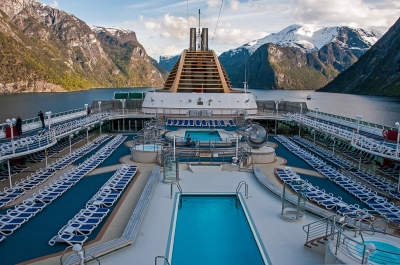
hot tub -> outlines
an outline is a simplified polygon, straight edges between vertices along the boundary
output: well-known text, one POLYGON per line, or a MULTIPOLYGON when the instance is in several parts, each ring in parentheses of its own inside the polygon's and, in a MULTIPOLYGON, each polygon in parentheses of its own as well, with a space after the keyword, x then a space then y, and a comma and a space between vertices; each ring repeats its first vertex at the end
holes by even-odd
POLYGON ((153 144, 146 144, 142 145, 135 145, 135 146, 131 148, 131 152, 133 161, 146 163, 147 162, 157 162, 157 157, 161 152, 162 147, 161 145, 153 144))

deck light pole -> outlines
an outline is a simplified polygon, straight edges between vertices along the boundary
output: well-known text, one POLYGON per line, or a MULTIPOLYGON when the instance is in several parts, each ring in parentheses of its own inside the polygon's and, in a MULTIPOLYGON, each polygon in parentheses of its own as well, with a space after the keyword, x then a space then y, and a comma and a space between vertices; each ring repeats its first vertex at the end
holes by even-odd
POLYGON ((101 107, 101 101, 98 101, 99 109, 100 117, 99 121, 100 127, 100 136, 102 134, 101 125, 102 127, 101 119, 102 121, 101 107))
POLYGON ((396 156, 399 156, 400 155, 399 150, 400 133, 400 123, 398 122, 396 122, 395 125, 396 126, 398 131, 397 135, 397 139, 396 152, 396 156))
POLYGON ((8 158, 7 162, 8 160, 8 168, 9 178, 10 188, 12 188, 12 184, 11 175, 10 162, 8 158))
POLYGON ((335 146, 336 138, 333 136, 331 136, 331 139, 334 141, 333 146, 333 156, 335 151, 335 146))
POLYGON ((362 115, 358 114, 356 115, 357 123, 357 136, 355 144, 357 144, 359 138, 360 130, 360 122, 362 118, 362 115))
POLYGON ((87 117, 88 115, 88 104, 84 104, 86 115, 87 117))
POLYGON ((125 115, 124 112, 125 107, 126 99, 122 99, 120 100, 122 103, 123 115, 125 115))
POLYGON ((311 133, 312 132, 314 136, 314 145, 315 147, 315 142, 316 138, 315 140, 316 136, 315 137, 316 132, 315 129, 312 129, 311 133))
POLYGON ((73 134, 70 134, 69 137, 70 151, 70 155, 72 152, 72 146, 71 139, 73 138, 73 134))
POLYGON ((52 113, 53 112, 49 111, 44 113, 47 115, 48 119, 48 127, 50 128, 48 128, 50 132, 51 126, 51 115, 52 113))
POLYGON ((315 112, 316 110, 315 115, 316 123, 318 120, 318 111, 319 107, 317 106, 315 106, 315 112))
POLYGON ((9 125, 11 134, 11 139, 12 153, 15 154, 15 152, 13 140, 14 136, 13 131, 13 127, 16 122, 16 119, 14 118, 10 119, 8 119, 7 118, 6 123, 9 125))
MULTIPOLYGON (((400 154, 399 152, 399 148, 400 132, 400 123, 398 122, 396 122, 395 125, 397 128, 398 129, 397 138, 396 152, 396 156, 397 158, 400 154)), ((399 179, 397 189, 397 191, 400 191, 400 170, 399 172, 399 179)))

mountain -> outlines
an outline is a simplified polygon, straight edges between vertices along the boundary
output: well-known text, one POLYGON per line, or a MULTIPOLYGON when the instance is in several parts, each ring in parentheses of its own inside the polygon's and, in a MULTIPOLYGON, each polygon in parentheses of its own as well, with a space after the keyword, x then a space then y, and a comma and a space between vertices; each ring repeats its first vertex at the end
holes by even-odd
POLYGON ((219 58, 235 87, 243 87, 245 67, 250 73, 248 81, 250 88, 281 89, 317 89, 325 85, 335 78, 338 74, 349 67, 383 35, 379 31, 372 29, 356 29, 348 27, 326 27, 311 25, 292 25, 277 33, 272 34, 221 54, 219 58), (267 78, 270 82, 264 83, 267 78), (261 72, 268 69, 267 73, 261 72))
POLYGON ((394 25, 390 28, 384 36, 375 43, 356 63, 340 74, 335 79, 320 90, 324 92, 334 92, 358 94, 385 95, 400 96, 400 19, 398 19, 394 25))
POLYGON ((33 0, 1 0, 0 5, 0 69, 2 73, 0 77, 0 93, 35 92, 46 92, 85 89, 93 87, 138 86, 151 86, 153 82, 157 85, 162 85, 164 81, 160 72, 153 63, 154 60, 147 56, 144 49, 137 41, 134 32, 118 30, 119 37, 108 31, 115 41, 106 45, 107 41, 100 38, 97 32, 93 33, 90 27, 84 22, 73 15, 33 0), (117 56, 126 56, 121 59, 117 56))
POLYGON ((163 67, 168 71, 170 72, 175 64, 179 58, 181 54, 176 54, 174 55, 164 55, 160 56, 159 60, 159 64, 163 67))

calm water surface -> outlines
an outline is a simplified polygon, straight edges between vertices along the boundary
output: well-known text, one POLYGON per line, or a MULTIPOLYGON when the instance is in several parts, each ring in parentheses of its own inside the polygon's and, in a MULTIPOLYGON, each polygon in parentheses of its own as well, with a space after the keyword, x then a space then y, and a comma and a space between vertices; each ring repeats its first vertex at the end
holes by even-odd
MULTIPOLYGON (((353 118, 358 114, 363 115, 363 120, 384 125, 393 126, 396 121, 400 121, 400 97, 393 97, 373 96, 326 93, 312 91, 294 90, 250 90, 260 99, 277 100, 281 100, 305 102, 310 109, 314 109, 315 105, 319 107, 319 111, 326 112, 353 118), (311 95, 312 100, 306 100, 307 95, 311 95)), ((63 93, 40 93, 18 94, 8 94, 0 95, 0 123, 3 123, 8 118, 16 117, 18 114, 23 119, 31 118, 36 116, 39 110, 43 112, 50 111, 54 113, 83 107, 86 103, 90 105, 93 100, 109 99, 113 98, 114 93, 120 91, 135 91, 139 92, 152 90, 150 88, 102 88, 82 91, 63 93)))

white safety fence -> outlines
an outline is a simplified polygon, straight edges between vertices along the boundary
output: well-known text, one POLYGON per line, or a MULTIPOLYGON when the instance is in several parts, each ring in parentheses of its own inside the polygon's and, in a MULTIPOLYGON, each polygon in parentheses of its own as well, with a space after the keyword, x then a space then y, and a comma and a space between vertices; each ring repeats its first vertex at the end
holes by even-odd
POLYGON ((290 114, 289 116, 292 120, 297 122, 302 125, 313 128, 316 130, 321 131, 348 141, 351 142, 351 145, 360 150, 382 157, 398 161, 400 160, 399 148, 394 148, 386 143, 358 134, 355 129, 354 131, 338 128, 338 127, 320 122, 318 120, 312 119, 306 116, 298 114, 290 114))

